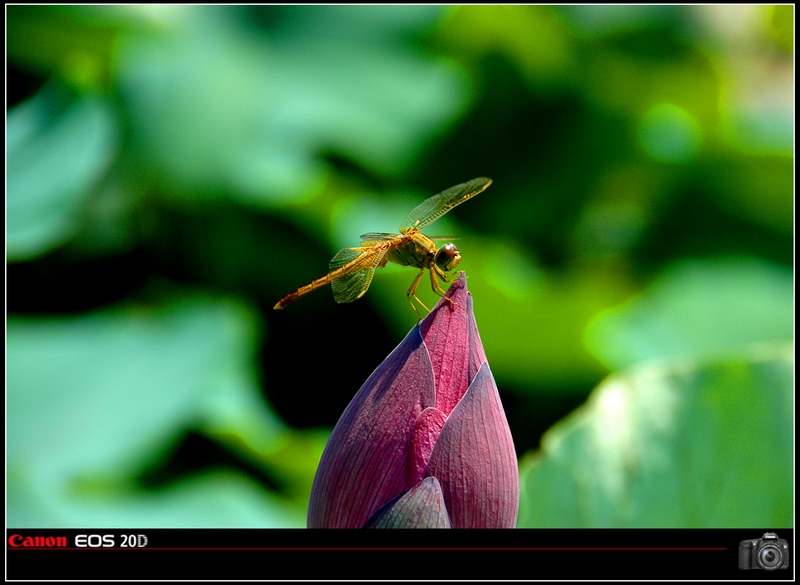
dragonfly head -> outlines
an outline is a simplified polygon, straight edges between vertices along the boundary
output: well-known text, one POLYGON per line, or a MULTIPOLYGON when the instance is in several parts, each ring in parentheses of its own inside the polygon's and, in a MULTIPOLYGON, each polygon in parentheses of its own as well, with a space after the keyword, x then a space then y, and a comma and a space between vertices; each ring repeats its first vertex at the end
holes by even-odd
POLYGON ((441 270, 445 272, 449 272, 455 269, 461 260, 461 257, 455 245, 451 243, 448 243, 437 250, 434 259, 436 266, 441 270))

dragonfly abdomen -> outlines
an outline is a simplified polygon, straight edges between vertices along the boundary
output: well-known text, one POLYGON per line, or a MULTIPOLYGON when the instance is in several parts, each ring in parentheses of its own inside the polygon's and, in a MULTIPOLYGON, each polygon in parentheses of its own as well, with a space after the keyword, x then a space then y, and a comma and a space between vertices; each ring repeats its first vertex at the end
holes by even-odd
POLYGON ((333 270, 326 275, 315 280, 308 284, 298 288, 297 290, 286 295, 274 306, 274 309, 281 309, 302 297, 345 276, 352 273, 356 270, 368 260, 367 256, 362 254, 357 254, 360 250, 357 248, 348 248, 340 251, 334 258, 335 259, 347 251, 354 251, 357 255, 353 260, 333 270))
POLYGON ((281 309, 293 302, 319 288, 328 284, 335 279, 332 274, 330 274, 315 280, 310 283, 299 288, 295 291, 287 294, 274 306, 274 309, 281 309))

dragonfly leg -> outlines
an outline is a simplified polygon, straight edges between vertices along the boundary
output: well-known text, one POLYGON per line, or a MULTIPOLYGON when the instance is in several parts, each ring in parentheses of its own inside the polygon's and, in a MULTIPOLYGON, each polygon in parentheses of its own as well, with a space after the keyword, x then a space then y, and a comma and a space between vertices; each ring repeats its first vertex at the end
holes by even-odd
POLYGON ((445 296, 446 292, 440 287, 437 278, 437 274, 443 281, 448 282, 446 275, 437 268, 436 266, 434 270, 430 270, 430 274, 432 290, 437 294, 442 297, 446 299, 451 305, 456 303, 449 298, 445 296))
POLYGON ((421 320, 422 317, 413 301, 412 302, 412 297, 427 311, 425 312, 430 312, 426 305, 416 296, 416 291, 425 269, 423 267, 417 275, 409 288, 407 292, 407 297, 412 307, 417 314, 421 320))

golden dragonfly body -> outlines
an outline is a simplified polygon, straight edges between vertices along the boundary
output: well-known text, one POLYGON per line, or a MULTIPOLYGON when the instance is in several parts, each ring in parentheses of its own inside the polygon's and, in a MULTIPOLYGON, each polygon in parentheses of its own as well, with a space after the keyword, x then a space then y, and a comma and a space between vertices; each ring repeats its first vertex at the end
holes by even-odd
POLYGON ((408 299, 415 311, 419 315, 412 298, 427 311, 429 310, 416 295, 417 287, 423 276, 425 269, 429 269, 432 290, 441 296, 445 294, 437 280, 448 281, 447 273, 453 271, 462 259, 455 245, 449 242, 437 249, 436 240, 445 239, 425 236, 420 231, 453 208, 483 191, 492 183, 490 178, 477 178, 450 188, 428 199, 413 209, 402 223, 398 234, 384 233, 368 233, 361 236, 361 247, 343 248, 330 261, 328 274, 284 296, 273 308, 280 309, 319 288, 331 283, 334 298, 339 303, 351 302, 363 296, 369 288, 376 269, 384 266, 389 262, 421 269, 407 291, 408 299))

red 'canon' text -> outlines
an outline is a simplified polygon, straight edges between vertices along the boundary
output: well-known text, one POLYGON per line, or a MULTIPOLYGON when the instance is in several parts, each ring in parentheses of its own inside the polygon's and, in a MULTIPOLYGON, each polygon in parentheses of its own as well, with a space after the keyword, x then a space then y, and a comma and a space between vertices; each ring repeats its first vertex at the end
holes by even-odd
POLYGON ((63 536, 26 536, 18 534, 13 534, 8 537, 8 543, 10 547, 17 548, 48 548, 67 547, 67 537, 63 536))

